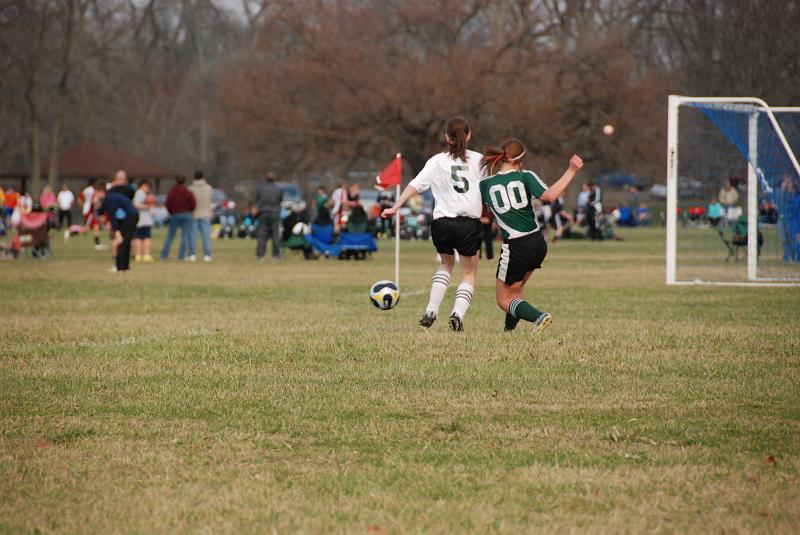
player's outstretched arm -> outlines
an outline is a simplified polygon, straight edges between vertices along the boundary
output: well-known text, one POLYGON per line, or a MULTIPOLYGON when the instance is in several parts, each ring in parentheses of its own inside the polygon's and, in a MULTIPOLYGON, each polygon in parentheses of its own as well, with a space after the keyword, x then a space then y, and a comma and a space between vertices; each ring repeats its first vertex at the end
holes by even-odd
POLYGON ((578 172, 583 166, 583 160, 577 155, 572 155, 568 168, 560 178, 541 195, 540 199, 545 202, 553 202, 559 198, 567 188, 578 172))
POLYGON ((405 188, 400 197, 391 208, 384 209, 381 214, 382 218, 386 219, 394 216, 399 209, 412 197, 420 193, 410 185, 405 188))

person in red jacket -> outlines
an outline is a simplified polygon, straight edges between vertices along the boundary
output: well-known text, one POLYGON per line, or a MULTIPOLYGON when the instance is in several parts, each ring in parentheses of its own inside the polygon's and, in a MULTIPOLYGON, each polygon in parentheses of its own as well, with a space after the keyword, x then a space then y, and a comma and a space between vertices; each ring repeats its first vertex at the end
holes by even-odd
MULTIPOLYGON (((186 253, 189 249, 189 242, 193 228, 193 211, 196 204, 195 197, 185 185, 185 177, 179 177, 174 185, 167 194, 165 205, 170 215, 168 234, 160 255, 162 260, 167 260, 177 229, 181 228, 181 240, 179 250, 178 259, 183 260, 186 253)), ((197 259, 189 255, 188 260, 193 261, 197 259)))

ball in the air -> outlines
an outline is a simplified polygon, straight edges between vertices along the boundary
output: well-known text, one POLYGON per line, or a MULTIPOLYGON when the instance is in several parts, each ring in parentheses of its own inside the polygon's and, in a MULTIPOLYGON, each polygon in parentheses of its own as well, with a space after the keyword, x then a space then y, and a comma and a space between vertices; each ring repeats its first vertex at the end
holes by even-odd
POLYGON ((610 136, 614 134, 615 130, 613 126, 609 124, 607 124, 603 127, 602 131, 606 136, 610 136))
POLYGON ((381 310, 389 310, 396 306, 399 301, 399 290, 397 286, 394 282, 387 280, 382 280, 373 284, 370 290, 370 299, 374 306, 381 310))

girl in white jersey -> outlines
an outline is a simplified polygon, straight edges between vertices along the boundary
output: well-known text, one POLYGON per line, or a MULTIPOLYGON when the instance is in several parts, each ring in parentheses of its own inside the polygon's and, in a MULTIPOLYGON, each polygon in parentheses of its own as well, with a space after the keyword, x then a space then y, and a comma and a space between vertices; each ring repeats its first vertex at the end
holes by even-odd
POLYGON ((455 331, 463 331, 463 321, 473 295, 481 236, 481 219, 482 206, 479 184, 482 177, 480 166, 481 154, 467 149, 471 135, 467 122, 462 117, 453 117, 446 122, 445 137, 449 149, 430 158, 422 170, 403 192, 393 207, 385 209, 381 214, 383 218, 390 218, 413 196, 430 189, 435 201, 431 232, 434 245, 441 258, 441 265, 433 276, 429 302, 425 312, 419 322, 421 326, 428 328, 435 322, 439 308, 448 288, 455 260, 455 251, 459 253, 462 272, 462 280, 456 292, 454 307, 449 319, 450 327, 455 331))

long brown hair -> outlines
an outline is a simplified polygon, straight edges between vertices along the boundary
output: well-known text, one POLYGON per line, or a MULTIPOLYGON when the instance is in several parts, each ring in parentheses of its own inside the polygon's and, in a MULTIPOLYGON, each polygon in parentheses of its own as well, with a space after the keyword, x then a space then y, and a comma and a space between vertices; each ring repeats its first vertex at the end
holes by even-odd
POLYGON ((469 127, 464 117, 456 116, 449 119, 444 127, 447 135, 448 151, 453 159, 460 159, 465 162, 467 161, 466 155, 467 145, 467 138, 470 132, 469 127))
POLYGON ((483 148, 483 156, 480 163, 482 169, 489 175, 493 175, 503 162, 513 161, 519 162, 526 152, 525 146, 521 141, 515 138, 509 138, 498 147, 488 146, 483 148))

